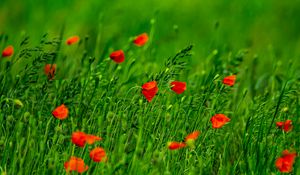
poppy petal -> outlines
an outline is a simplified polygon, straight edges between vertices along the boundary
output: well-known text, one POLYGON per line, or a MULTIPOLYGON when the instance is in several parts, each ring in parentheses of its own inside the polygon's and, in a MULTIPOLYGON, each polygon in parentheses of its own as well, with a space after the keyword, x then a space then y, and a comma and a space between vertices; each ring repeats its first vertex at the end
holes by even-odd
POLYGON ((71 45, 77 43, 80 39, 80 37, 78 36, 73 36, 71 37, 70 37, 66 40, 66 44, 69 45, 71 45))
POLYGON ((182 94, 186 89, 186 83, 184 82, 175 81, 171 82, 171 91, 172 89, 175 93, 179 94, 182 94))
POLYGON ((123 50, 118 50, 116 51, 115 51, 110 54, 110 58, 115 62, 117 63, 121 63, 124 62, 125 58, 125 56, 123 50))
POLYGON ((56 64, 46 64, 44 68, 44 71, 45 73, 48 77, 49 80, 54 79, 55 74, 56 70, 56 64))
POLYGON ((276 126, 286 132, 288 132, 292 130, 293 126, 292 125, 292 121, 291 120, 287 120, 283 122, 276 122, 276 126))
POLYGON ((135 41, 133 41, 135 45, 140 47, 141 46, 145 45, 147 42, 149 38, 147 34, 148 33, 144 33, 139 35, 133 40, 135 41))
POLYGON ((189 140, 196 140, 200 134, 200 131, 195 131, 186 136, 185 141, 186 142, 189 140))
POLYGON ((211 119, 212 125, 212 127, 216 129, 216 128, 220 128, 230 121, 230 118, 229 118, 223 114, 218 114, 214 115, 211 119))
POLYGON ((10 45, 6 47, 2 52, 2 57, 8 57, 12 55, 13 55, 14 51, 14 49, 12 45, 10 45))
POLYGON ((142 85, 142 94, 144 95, 148 102, 151 102, 155 95, 157 94, 158 90, 157 84, 156 81, 150 81, 152 82, 148 82, 142 85))
POLYGON ((96 141, 99 141, 103 139, 97 136, 91 135, 86 135, 86 140, 88 144, 92 144, 96 141))
POLYGON ((230 86, 233 86, 235 83, 236 79, 236 75, 230 75, 232 76, 228 76, 223 79, 223 84, 230 86))
POLYGON ((293 152, 294 153, 289 152, 288 150, 284 150, 282 153, 282 156, 278 158, 275 162, 275 165, 278 170, 283 173, 288 173, 292 172, 293 168, 293 163, 294 165, 295 159, 297 154, 293 152))
POLYGON ((88 171, 88 166, 84 163, 83 159, 75 157, 76 156, 72 156, 68 161, 64 163, 64 167, 67 172, 73 171, 77 171, 78 173, 82 173, 86 171, 87 169, 88 171))
POLYGON ((63 104, 57 107, 57 108, 52 111, 52 115, 56 118, 62 120, 66 119, 68 116, 69 111, 67 107, 63 104))
POLYGON ((102 162, 107 160, 106 153, 104 149, 100 147, 96 147, 98 148, 95 148, 91 151, 89 155, 91 159, 95 162, 102 162))
POLYGON ((78 132, 73 132, 71 139, 74 144, 80 147, 84 147, 86 142, 87 142, 87 137, 85 133, 84 132, 76 131, 78 132))
POLYGON ((169 142, 168 144, 168 148, 171 150, 175 150, 180 149, 186 147, 186 144, 181 142, 169 142))

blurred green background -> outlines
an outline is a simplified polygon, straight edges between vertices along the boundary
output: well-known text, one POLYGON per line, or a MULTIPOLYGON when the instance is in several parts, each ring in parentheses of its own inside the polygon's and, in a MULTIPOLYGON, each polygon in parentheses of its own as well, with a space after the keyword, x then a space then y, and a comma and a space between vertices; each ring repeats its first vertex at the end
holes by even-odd
POLYGON ((41 1, 35 0, 0 0, 0 33, 9 34, 9 43, 12 44, 21 40, 22 35, 26 34, 30 36, 32 41, 38 41, 43 34, 47 32, 57 36, 65 24, 64 37, 77 34, 81 36, 91 36, 90 41, 93 45, 90 49, 100 56, 105 47, 119 48, 128 42, 128 38, 143 32, 149 32, 151 27, 150 21, 155 22, 153 44, 155 51, 152 56, 157 60, 168 56, 191 43, 195 44, 195 64, 200 62, 215 49, 226 51, 234 51, 239 49, 248 48, 253 55, 258 54, 265 58, 261 61, 266 65, 270 65, 274 60, 300 60, 300 42, 299 38, 300 20, 300 0, 275 1, 271 0, 214 0, 208 1, 184 0, 144 0, 140 1, 118 0, 105 1, 101 0, 45 0, 41 1), (99 42, 95 43, 98 37, 99 42))
MULTIPOLYGON (((8 98, 21 100, 24 104, 24 109, 13 109, 7 101, 2 116, 10 116, 10 121, 2 117, 4 128, 6 135, 1 138, 4 150, 5 155, 0 166, 7 166, 7 172, 28 172, 32 169, 41 174, 52 170, 54 175, 63 171, 63 163, 74 151, 68 138, 74 130, 79 128, 90 133, 99 133, 105 138, 104 147, 111 156, 107 169, 98 166, 97 171, 110 172, 133 172, 137 170, 141 172, 166 172, 170 174, 198 170, 202 171, 206 174, 216 174, 220 170, 221 174, 242 174, 250 170, 252 174, 258 173, 265 174, 275 171, 274 161, 283 149, 299 148, 299 118, 299 106, 300 54, 300 0, 139 0, 0 0, 0 50, 10 44, 14 46, 16 52, 12 57, 1 59, 0 78, 2 83, 3 103, 8 98), (144 103, 140 90, 142 84, 152 80, 150 76, 160 74, 187 82, 188 88, 183 96, 175 96, 164 81, 159 82, 160 91, 154 103, 144 103), (201 131, 201 145, 197 147, 197 151, 192 151, 188 160, 181 164, 183 157, 188 157, 188 152, 177 155, 165 151, 166 143, 174 138, 182 138, 195 127, 201 131), (191 43, 194 44, 192 59, 184 60, 185 67, 175 63, 170 64, 176 70, 184 67, 184 71, 171 71, 162 64, 191 43), (209 117, 218 112, 228 114, 232 120, 230 124, 219 132, 210 129, 209 117), (60 124, 50 114, 55 107, 65 102, 70 108, 70 119, 60 124), (54 41, 53 37, 59 37, 63 30, 63 44, 57 48, 55 44, 50 45, 43 44, 41 53, 26 49, 35 49, 44 34, 49 33, 48 41, 54 41), (274 123, 292 117, 296 131, 288 135, 279 133, 274 123), (132 37, 145 32, 150 33, 150 41, 144 47, 135 47, 132 43, 132 37), (44 64, 57 63, 57 73, 54 81, 48 81, 43 71, 44 64), (111 51, 125 49, 126 61, 118 65, 108 58, 111 51), (223 88, 221 81, 225 76, 237 73, 237 86, 230 88, 223 88), (83 42, 69 46, 65 44, 66 38, 78 34, 83 42), (28 45, 20 46, 26 35, 30 37, 28 45), (29 59, 19 56, 22 51, 32 54, 29 59), (24 113, 28 113, 31 117, 19 119, 24 113), (152 163, 154 156, 161 163, 152 163), (94 55, 97 61, 90 61, 94 55), (244 50, 249 52, 244 56, 244 50), (2 36, 8 36, 7 40, 2 36)), ((83 155, 83 150, 76 149, 76 155, 83 155)), ((299 174, 299 168, 294 171, 299 174)))

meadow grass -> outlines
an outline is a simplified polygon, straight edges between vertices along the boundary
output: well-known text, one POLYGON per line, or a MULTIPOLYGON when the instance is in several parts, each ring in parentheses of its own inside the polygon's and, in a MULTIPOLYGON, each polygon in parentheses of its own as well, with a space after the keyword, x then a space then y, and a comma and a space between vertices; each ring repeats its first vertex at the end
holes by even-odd
MULTIPOLYGON (((14 44, 15 52, 11 58, 0 58, 0 171, 3 175, 26 174, 67 174, 63 164, 73 155, 82 158, 89 168, 85 174, 210 174, 281 174, 275 167, 275 162, 285 148, 300 153, 300 71, 299 51, 296 47, 300 40, 292 39, 290 44, 279 33, 279 29, 271 32, 275 40, 283 43, 272 45, 255 44, 247 46, 247 39, 240 39, 238 34, 232 36, 233 41, 228 47, 226 34, 230 28, 220 29, 217 22, 201 31, 209 31, 202 41, 195 41, 191 32, 197 33, 193 26, 187 26, 193 20, 180 17, 180 6, 174 6, 174 10, 179 10, 169 22, 164 23, 162 19, 168 19, 167 2, 160 3, 161 12, 156 14, 149 20, 141 20, 152 12, 146 10, 144 14, 137 17, 137 24, 128 22, 128 26, 140 25, 136 29, 126 30, 120 21, 130 19, 131 13, 124 17, 116 15, 117 22, 108 22, 107 13, 90 11, 86 16, 97 16, 97 20, 88 24, 94 27, 83 28, 79 34, 81 38, 79 43, 67 47, 65 41, 75 29, 70 29, 67 23, 55 23, 51 17, 51 24, 58 26, 54 33, 42 33, 41 29, 32 29, 38 33, 25 32, 19 37, 11 36, 18 28, 9 27, 12 31, 0 33, 0 50, 9 44, 14 44), (198 129, 201 133, 195 144, 195 149, 188 148, 172 151, 167 148, 168 141, 183 141, 186 135, 198 129), (78 147, 71 142, 71 136, 76 130, 99 136, 104 139, 92 145, 87 145, 83 148, 78 147), (155 80, 158 84, 159 92, 150 103, 141 93, 143 84, 155 80), (107 162, 95 163, 89 158, 89 151, 97 146, 104 147, 108 158, 107 162), (212 116, 219 113, 227 115, 231 121, 219 129, 213 129, 210 120, 212 116), (69 117, 63 121, 53 117, 51 113, 60 104, 65 104, 69 110, 69 117), (187 82, 187 90, 179 96, 170 89, 170 83, 174 80, 187 82), (116 49, 124 49, 126 61, 118 65, 109 58, 109 54, 116 49), (136 47, 132 42, 133 37, 143 32, 149 33, 149 41, 144 47, 136 47), (58 65, 54 80, 49 80, 44 71, 44 65, 54 63, 58 65), (292 131, 284 132, 276 127, 276 122, 291 119, 293 123, 292 131), (222 83, 223 77, 237 74, 237 82, 232 88, 222 83), (180 33, 174 23, 176 16, 184 32, 180 33), (126 32, 117 29, 118 23, 126 32), (204 41, 210 41, 208 46, 204 46, 204 41), (165 28, 173 28, 168 33, 165 28)), ((254 14, 263 13, 263 9, 270 13, 272 9, 260 5, 259 1, 253 1, 250 7, 242 6, 246 11, 242 18, 248 22, 253 20, 247 12, 253 10, 254 14)), ((292 174, 300 174, 300 159, 296 158, 292 174)), ((215 14, 208 19, 218 19, 217 8, 208 12, 203 10, 202 14, 215 14)), ((53 5, 52 14, 57 7, 64 8, 73 3, 69 2, 53 5)), ((226 2, 219 3, 214 2, 206 3, 207 7, 218 7, 226 2)), ((233 29, 236 33, 241 32, 246 23, 240 22, 237 29, 233 29)), ((182 5, 195 10, 194 3, 186 3, 182 5)), ((130 3, 122 2, 120 6, 130 8, 130 3)), ((22 3, 30 8, 32 1, 22 3)), ((262 37, 262 42, 267 44, 266 37, 262 37)), ((142 9, 152 3, 147 1, 142 9)), ((119 9, 118 5, 114 5, 111 9, 119 9)), ((101 9, 110 5, 104 3, 101 9)), ((229 26, 233 26, 234 22, 228 22, 229 26)), ((28 26, 36 26, 30 22, 28 26)), ((6 5, 13 2, 5 1, 6 5)), ((70 26, 76 26, 74 21, 70 26)), ((271 3, 267 0, 264 5, 271 3)))

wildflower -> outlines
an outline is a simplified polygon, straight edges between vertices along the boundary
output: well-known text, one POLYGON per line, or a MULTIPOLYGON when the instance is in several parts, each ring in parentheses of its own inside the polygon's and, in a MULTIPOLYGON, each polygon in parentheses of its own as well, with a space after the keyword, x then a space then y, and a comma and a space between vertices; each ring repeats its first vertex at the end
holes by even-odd
POLYGON ((97 136, 87 134, 86 137, 86 142, 91 145, 92 144, 96 141, 99 141, 103 139, 97 136))
POLYGON ((95 148, 91 151, 89 155, 91 159, 95 162, 102 162, 107 160, 106 153, 104 149, 100 147, 96 147, 98 148, 95 148))
POLYGON ((185 141, 185 142, 187 145, 188 146, 192 149, 196 148, 195 147, 195 141, 198 137, 200 135, 200 131, 195 131, 191 133, 186 136, 185 141))
POLYGON ((147 34, 148 33, 144 33, 139 35, 133 40, 135 41, 133 41, 136 46, 142 46, 147 43, 147 42, 149 38, 147 34))
POLYGON ((62 120, 66 119, 68 116, 69 111, 67 107, 63 104, 57 107, 57 108, 52 111, 52 115, 56 118, 62 120))
POLYGON ((276 126, 281 129, 285 131, 286 132, 288 132, 292 130, 293 126, 292 125, 292 121, 290 120, 285 120, 287 121, 280 122, 276 122, 276 126))
POLYGON ((148 102, 151 102, 155 95, 157 94, 158 90, 157 84, 156 81, 150 81, 152 82, 148 82, 142 85, 142 94, 144 95, 148 102))
POLYGON ((125 60, 125 56, 123 50, 119 50, 115 51, 110 54, 110 57, 113 61, 117 63, 121 63, 125 60))
POLYGON ((169 142, 168 144, 168 148, 171 150, 175 150, 180 149, 186 147, 186 144, 182 142, 169 142))
POLYGON ((56 64, 46 64, 44 68, 44 71, 48 78, 48 79, 52 80, 50 79, 53 79, 56 71, 56 64))
POLYGON ((236 75, 230 75, 232 76, 228 76, 223 79, 223 84, 230 86, 233 86, 235 83, 236 79, 236 75))
POLYGON ((83 132, 77 131, 79 132, 73 132, 72 136, 71 137, 72 143, 73 143, 78 146, 80 147, 84 147, 86 142, 86 134, 83 132))
POLYGON ((218 114, 214 115, 211 119, 213 129, 214 128, 220 128, 224 125, 230 121, 230 119, 228 117, 223 114, 218 114))
POLYGON ((12 55, 13 55, 14 51, 14 49, 12 45, 10 45, 6 47, 2 52, 2 57, 8 57, 12 55))
POLYGON ((88 171, 88 166, 84 163, 83 159, 75 157, 76 156, 72 156, 69 161, 65 162, 64 164, 64 168, 65 168, 67 172, 73 171, 77 171, 78 173, 82 173, 86 171, 87 169, 88 171))
POLYGON ((80 40, 79 36, 71 36, 73 37, 69 37, 66 41, 66 44, 69 45, 75 44, 76 43, 80 40))
POLYGON ((287 150, 285 150, 282 152, 282 156, 277 159, 275 163, 276 168, 281 172, 284 173, 288 173, 292 172, 294 161, 295 163, 296 153, 294 152, 292 153, 287 150))
POLYGON ((186 83, 184 82, 174 81, 172 82, 171 83, 171 88, 175 93, 179 94, 183 93, 186 89, 186 83))
POLYGON ((186 136, 185 141, 186 142, 189 140, 196 140, 200 134, 200 131, 195 131, 186 136))
POLYGON ((80 131, 76 131, 78 132, 73 132, 71 139, 74 144, 80 147, 84 147, 86 143, 91 144, 92 144, 96 141, 99 141, 103 139, 97 136, 91 135, 90 135, 80 131))

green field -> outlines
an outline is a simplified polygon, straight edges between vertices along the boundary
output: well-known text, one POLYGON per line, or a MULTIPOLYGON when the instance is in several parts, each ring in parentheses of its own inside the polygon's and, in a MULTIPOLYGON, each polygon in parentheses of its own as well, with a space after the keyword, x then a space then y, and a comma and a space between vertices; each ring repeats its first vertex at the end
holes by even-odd
MULTIPOLYGON (((150 174, 182 175, 251 174, 263 175, 281 174, 275 163, 285 149, 300 155, 300 0, 280 0, 217 0, 205 1, 187 0, 183 1, 175 0, 112 0, 108 1, 100 0, 42 0, 0 0, 0 53, 10 44, 14 49, 13 55, 6 57, 0 57, 0 175, 34 174, 45 175, 78 174, 65 169, 64 164, 73 156, 83 159, 88 168, 83 174, 143 175, 150 174), (77 131, 101 137, 100 141, 80 147, 71 142, 71 135, 77 131), (142 84, 156 80, 159 91, 149 103, 142 93, 142 84), (194 131, 200 131, 200 136, 179 150, 169 150, 168 145, 171 141, 184 142, 185 137, 194 131), (106 153, 107 161, 95 162, 88 156, 93 148, 102 147, 106 153), (211 118, 216 114, 224 114, 231 120, 222 127, 217 129, 212 127, 211 118), (53 111, 63 104, 70 110, 66 119, 60 120, 54 117, 53 111), (181 94, 177 94, 171 90, 170 82, 175 81, 186 82, 186 90, 181 94), (110 57, 110 53, 117 50, 123 50, 125 54, 125 61, 117 65, 110 57), (138 47, 133 42, 137 35, 147 32, 149 39, 145 45, 138 47), (53 80, 45 75, 44 68, 46 64, 57 64, 53 80), (279 128, 277 122, 291 120, 293 126, 288 133, 279 128), (233 87, 223 83, 223 78, 235 74, 237 78, 233 87), (65 44, 68 38, 76 35, 80 37, 80 41, 71 45, 65 44)), ((300 159, 297 155, 290 173, 300 175, 300 159)))

